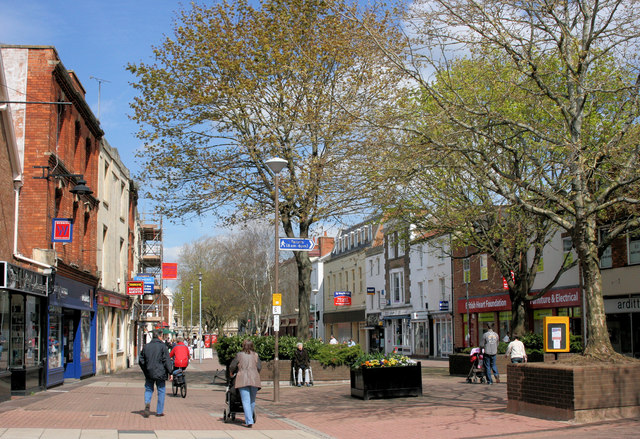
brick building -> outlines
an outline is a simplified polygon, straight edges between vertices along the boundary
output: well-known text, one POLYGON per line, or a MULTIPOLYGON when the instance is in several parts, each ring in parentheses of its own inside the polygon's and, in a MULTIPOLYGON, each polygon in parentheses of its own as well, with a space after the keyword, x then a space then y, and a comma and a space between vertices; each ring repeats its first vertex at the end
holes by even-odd
POLYGON ((13 367, 22 367, 25 383, 12 382, 12 393, 61 384, 65 378, 79 378, 96 373, 95 345, 96 289, 98 282, 96 251, 98 200, 91 194, 98 184, 97 171, 99 143, 104 133, 85 100, 85 91, 75 74, 65 69, 54 46, 14 46, 4 45, 0 47, 4 62, 4 71, 8 87, 17 145, 23 161, 24 181, 18 199, 17 243, 14 259, 46 276, 50 292, 42 296, 26 294, 11 294, 11 322, 32 322, 21 334, 11 327, 16 343, 23 338, 24 349, 15 348, 12 354, 13 367))

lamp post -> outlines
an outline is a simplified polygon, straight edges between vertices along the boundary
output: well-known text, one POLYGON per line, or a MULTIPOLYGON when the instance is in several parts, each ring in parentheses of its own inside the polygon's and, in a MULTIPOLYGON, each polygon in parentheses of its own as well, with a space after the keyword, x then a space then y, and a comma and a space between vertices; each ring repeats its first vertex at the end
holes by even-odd
POLYGON ((316 339, 318 338, 317 329, 318 328, 317 323, 319 312, 318 314, 317 305, 317 297, 318 289, 313 289, 312 292, 314 295, 314 338, 316 339))
POLYGON ((182 296, 181 299, 182 303, 181 314, 181 324, 184 328, 184 296, 182 296))
POLYGON ((199 283, 199 332, 198 330, 199 336, 198 346, 199 358, 199 362, 202 363, 202 307, 202 298, 201 294, 202 290, 202 272, 198 273, 199 283))
MULTIPOLYGON (((266 161, 265 163, 274 174, 274 193, 275 215, 275 219, 274 223, 275 227, 275 256, 274 279, 274 292, 278 293, 279 257, 279 204, 278 181, 278 175, 287 164, 286 160, 277 157, 266 161)), ((277 330, 274 327, 274 380, 274 402, 279 402, 279 356, 278 352, 279 348, 279 326, 277 330)))
POLYGON ((193 327, 192 320, 192 315, 193 297, 193 283, 190 283, 191 298, 190 307, 190 316, 189 335, 190 340, 191 338, 191 332, 193 327))

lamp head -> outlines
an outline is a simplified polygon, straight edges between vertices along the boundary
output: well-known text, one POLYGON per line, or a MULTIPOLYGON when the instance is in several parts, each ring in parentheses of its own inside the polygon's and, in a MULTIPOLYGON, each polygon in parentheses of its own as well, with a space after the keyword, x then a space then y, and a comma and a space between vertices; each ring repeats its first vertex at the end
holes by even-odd
POLYGON ((276 157, 266 161, 265 163, 274 174, 279 174, 282 170, 287 165, 287 161, 285 159, 281 159, 281 158, 276 157))
POLYGON ((86 187, 86 182, 84 178, 80 178, 77 184, 69 191, 72 193, 76 195, 89 195, 93 193, 87 185, 86 187))

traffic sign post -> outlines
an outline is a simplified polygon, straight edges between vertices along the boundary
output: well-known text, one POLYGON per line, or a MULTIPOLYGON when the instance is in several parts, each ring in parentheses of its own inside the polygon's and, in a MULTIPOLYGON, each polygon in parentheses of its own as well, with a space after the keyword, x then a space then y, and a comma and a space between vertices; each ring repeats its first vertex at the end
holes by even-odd
POLYGON ((300 238, 279 238, 279 249, 287 251, 311 251, 315 246, 314 241, 310 239, 300 238))

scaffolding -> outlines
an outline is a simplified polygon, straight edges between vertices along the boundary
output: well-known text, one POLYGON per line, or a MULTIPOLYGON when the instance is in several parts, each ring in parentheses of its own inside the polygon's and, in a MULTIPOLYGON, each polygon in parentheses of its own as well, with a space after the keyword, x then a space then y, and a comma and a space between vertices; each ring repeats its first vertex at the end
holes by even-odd
POLYGON ((153 296, 151 300, 148 295, 143 296, 140 313, 140 322, 160 322, 164 320, 164 308, 158 304, 164 302, 160 300, 163 293, 162 276, 163 246, 163 237, 162 216, 158 214, 147 214, 143 213, 140 215, 139 226, 140 239, 139 242, 139 259, 140 274, 153 276, 154 281, 153 296))

